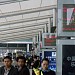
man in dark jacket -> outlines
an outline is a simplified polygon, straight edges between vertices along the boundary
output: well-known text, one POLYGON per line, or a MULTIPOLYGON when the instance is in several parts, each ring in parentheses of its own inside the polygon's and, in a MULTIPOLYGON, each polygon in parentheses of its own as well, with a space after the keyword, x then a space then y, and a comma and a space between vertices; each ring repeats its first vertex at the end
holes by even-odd
POLYGON ((17 59, 17 66, 19 74, 20 75, 30 75, 29 70, 25 64, 26 62, 26 60, 24 56, 21 56, 17 57, 16 61, 17 59))
POLYGON ((5 56, 3 60, 4 66, 0 67, 0 75, 18 75, 18 71, 15 67, 11 65, 12 63, 12 58, 10 56, 6 56, 6 58, 5 56))
POLYGON ((45 57, 42 61, 41 65, 40 74, 41 75, 56 75, 55 72, 49 69, 48 70, 49 60, 46 58, 45 57))

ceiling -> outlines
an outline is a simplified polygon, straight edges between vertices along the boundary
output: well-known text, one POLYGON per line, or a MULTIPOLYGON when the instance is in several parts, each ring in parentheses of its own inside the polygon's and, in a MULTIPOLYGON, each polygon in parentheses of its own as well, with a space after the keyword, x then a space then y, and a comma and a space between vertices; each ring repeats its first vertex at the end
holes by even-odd
POLYGON ((37 35, 38 35, 39 32, 42 32, 43 28, 44 29, 46 24, 48 24, 48 18, 53 17, 53 13, 52 9, 55 8, 56 8, 56 6, 57 0, 0 0, 0 42, 6 42, 19 40, 30 39, 37 35))

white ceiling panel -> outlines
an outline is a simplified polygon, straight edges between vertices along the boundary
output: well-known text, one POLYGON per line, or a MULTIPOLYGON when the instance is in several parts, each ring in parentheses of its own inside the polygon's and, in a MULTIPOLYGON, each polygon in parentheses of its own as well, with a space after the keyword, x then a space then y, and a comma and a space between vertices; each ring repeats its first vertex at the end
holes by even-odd
POLYGON ((32 27, 24 28, 16 29, 4 31, 0 31, 0 36, 3 35, 9 34, 18 33, 23 32, 21 33, 29 31, 30 32, 32 32, 34 30, 36 30, 44 28, 44 25, 40 26, 32 27))
POLYGON ((0 0, 0 5, 8 4, 17 2, 28 1, 26 0, 0 0))
POLYGON ((45 6, 56 5, 57 4, 57 0, 42 0, 42 2, 41 7, 45 6))
POLYGON ((37 20, 37 23, 41 22, 45 22, 49 20, 48 19, 44 19, 42 20, 37 20))
POLYGON ((18 35, 11 37, 13 36, 8 37, 10 36, 5 36, 8 38, 2 37, 1 38, 2 40, 7 39, 11 39, 24 37, 37 35, 38 33, 37 32, 35 33, 30 34, 32 33, 28 34, 23 35, 25 34, 21 35, 17 36, 18 35))
POLYGON ((18 16, 7 17, 7 19, 6 17, 7 21, 11 21, 18 20, 22 19, 22 15, 18 15, 18 16))
POLYGON ((2 12, 3 13, 15 11, 21 10, 20 9, 19 3, 12 3, 10 4, 0 5, 0 9, 2 12))
POLYGON ((5 22, 6 22, 6 18, 0 18, 0 23, 5 22))
POLYGON ((20 23, 33 21, 45 19, 52 17, 52 15, 44 15, 46 16, 42 16, 31 18, 24 19, 18 20, 10 21, 6 23, 5 22, 0 24, 0 26, 6 25, 10 25, 20 23))
POLYGON ((0 38, 0 43, 7 42, 15 41, 13 42, 18 41, 19 41, 19 40, 24 42, 24 40, 28 39, 32 39, 32 37, 33 37, 37 34, 34 35, 24 36, 13 38, 14 37, 10 38, 4 38, 1 40, 0 38))
POLYGON ((35 13, 27 14, 23 15, 24 20, 26 18, 38 17, 39 12, 35 13))
POLYGON ((27 1, 20 2, 21 4, 21 6, 22 10, 26 9, 37 8, 35 7, 40 7, 41 0, 31 0, 27 1))
POLYGON ((47 24, 49 22, 47 21, 44 22, 35 23, 27 24, 23 23, 22 25, 22 23, 10 25, 2 26, 0 28, 0 33, 2 31, 15 30, 16 29, 27 28, 37 26, 35 27, 40 26, 47 24))
POLYGON ((21 0, 0 0, 0 27, 1 25, 0 30, 0 42, 3 41, 7 41, 5 42, 11 41, 24 39, 28 37, 31 38, 36 35, 37 35, 36 33, 40 32, 38 31, 42 31, 42 30, 45 26, 46 23, 41 25, 38 24, 41 23, 47 22, 48 24, 48 18, 52 17, 53 11, 48 9, 52 9, 53 7, 50 8, 50 5, 55 5, 57 4, 57 0, 23 0, 25 1, 21 0), (3 4, 1 6, 1 2, 5 4, 3 4), (35 23, 35 27, 34 25, 35 23), (41 7, 43 8, 40 8, 41 7))
POLYGON ((42 11, 44 12, 40 12, 39 15, 39 16, 50 15, 51 14, 50 11, 42 11))

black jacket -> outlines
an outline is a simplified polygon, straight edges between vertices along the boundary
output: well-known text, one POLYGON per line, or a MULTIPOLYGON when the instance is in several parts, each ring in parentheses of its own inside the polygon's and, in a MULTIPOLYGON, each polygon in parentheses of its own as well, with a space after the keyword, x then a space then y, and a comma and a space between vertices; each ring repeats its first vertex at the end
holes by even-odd
MULTIPOLYGON (((18 70, 13 66, 11 66, 11 70, 10 68, 8 75, 18 75, 18 70)), ((0 68, 0 75, 4 75, 5 69, 4 71, 4 66, 3 66, 1 67, 0 68)))
MULTIPOLYGON (((54 71, 50 70, 47 72, 42 71, 43 75, 56 75, 54 71)), ((40 70, 40 72, 41 72, 41 71, 40 70)))
POLYGON ((24 67, 20 70, 19 71, 19 75, 30 75, 29 68, 28 70, 27 66, 22 66, 24 67))
MULTIPOLYGON (((56 75, 56 73, 54 71, 50 70, 48 72, 44 72, 44 71, 40 70, 40 75, 41 75, 41 71, 42 71, 43 75, 56 75)), ((32 75, 36 75, 33 70, 32 71, 32 75)))

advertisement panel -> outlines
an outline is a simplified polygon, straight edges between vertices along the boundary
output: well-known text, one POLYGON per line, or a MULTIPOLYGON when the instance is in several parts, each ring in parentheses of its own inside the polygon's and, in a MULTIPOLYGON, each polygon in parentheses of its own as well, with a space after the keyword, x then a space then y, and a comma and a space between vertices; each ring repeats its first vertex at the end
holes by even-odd
POLYGON ((56 50, 50 49, 45 49, 43 50, 42 51, 42 58, 48 58, 49 60, 49 64, 48 68, 52 70, 56 71, 56 50))
POLYGON ((58 4, 57 2, 58 6, 58 10, 57 8, 58 12, 58 18, 57 23, 58 27, 57 25, 58 30, 57 28, 58 32, 57 30, 58 36, 75 36, 75 0, 58 0, 58 4))
POLYGON ((57 75, 75 75, 75 40, 58 40, 57 43, 57 75), (60 67, 61 67, 61 68, 60 69, 60 67))

